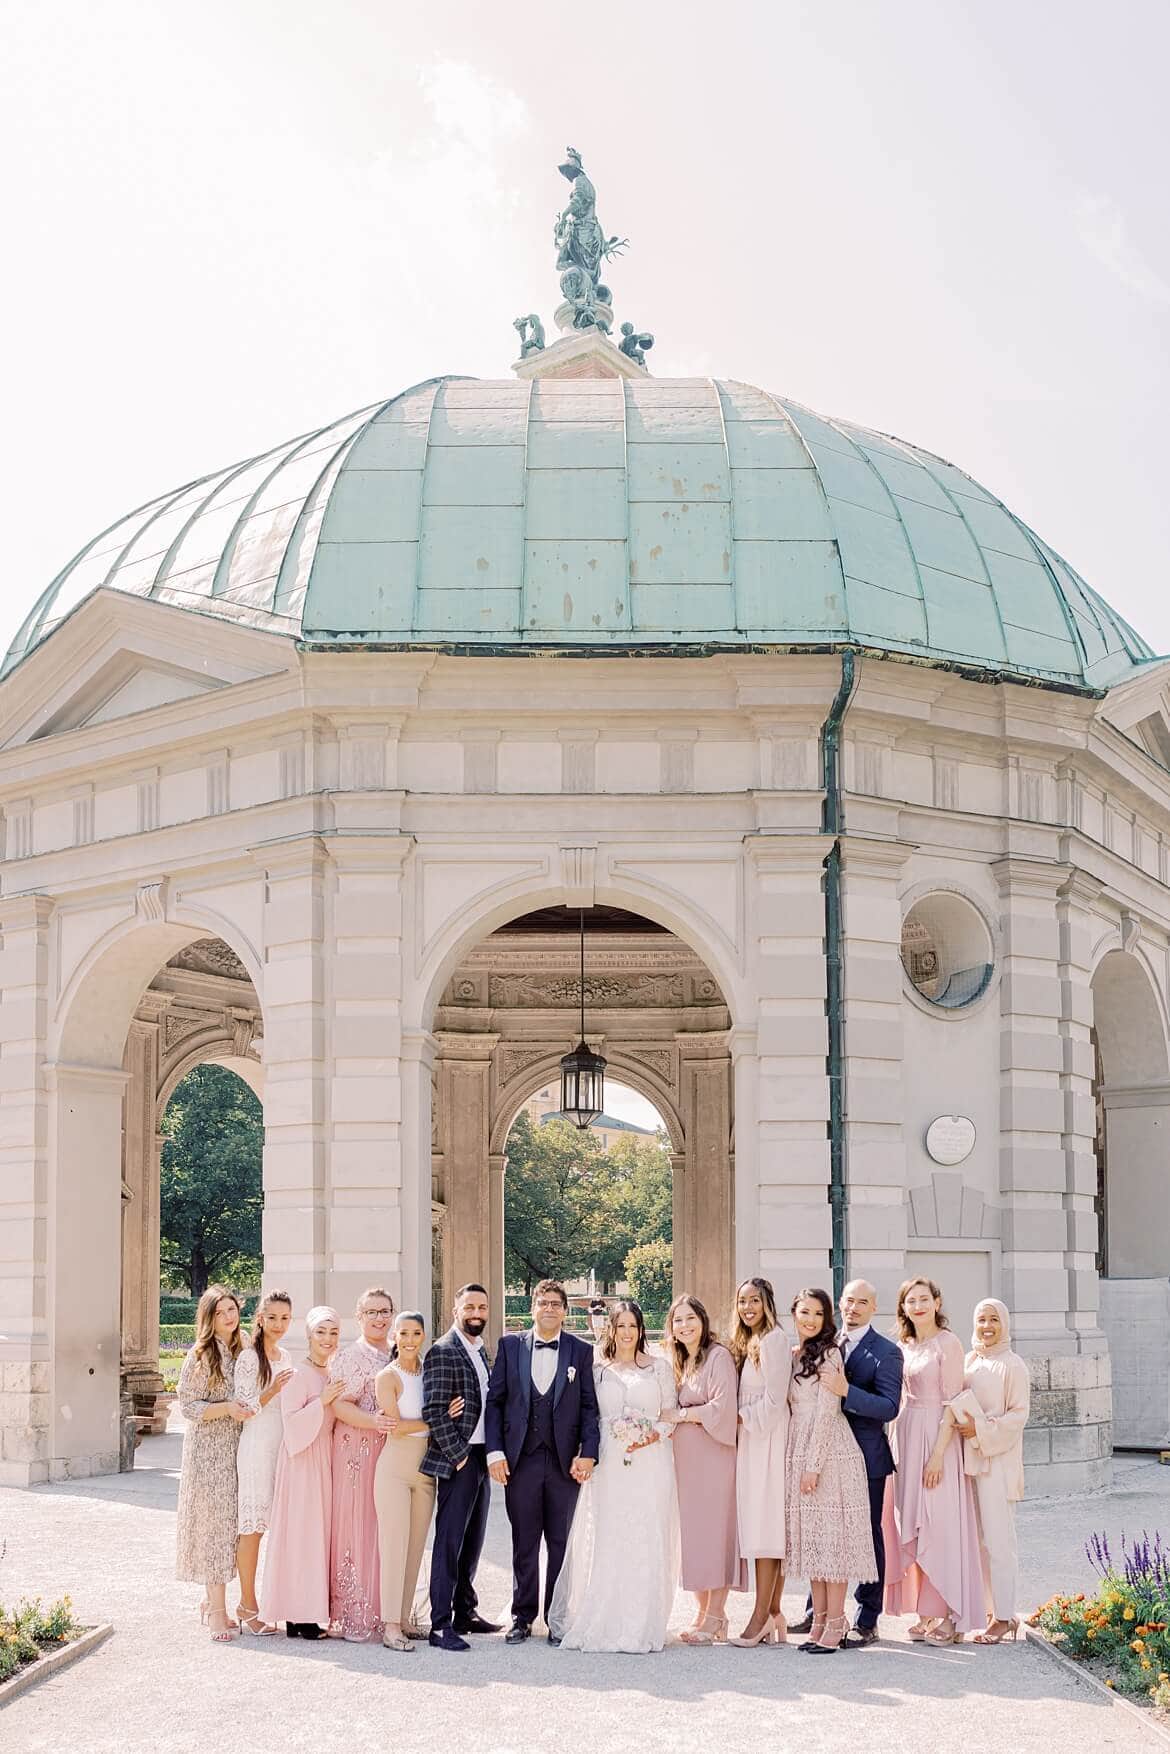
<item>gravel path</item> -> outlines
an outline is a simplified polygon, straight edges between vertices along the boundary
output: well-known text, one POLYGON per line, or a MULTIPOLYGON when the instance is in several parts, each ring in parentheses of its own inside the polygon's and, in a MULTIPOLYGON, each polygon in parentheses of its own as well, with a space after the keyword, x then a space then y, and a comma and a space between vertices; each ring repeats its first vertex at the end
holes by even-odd
MULTIPOLYGON (((3 1754, 220 1754, 322 1754, 388 1747, 396 1754, 547 1754, 655 1754, 768 1749, 768 1754, 904 1754, 908 1746, 942 1754, 978 1746, 1020 1754, 1052 1754, 1053 1749, 1138 1750, 1166 1745, 1027 1647, 924 1649, 905 1642, 902 1622, 884 1622, 882 1645, 826 1661, 783 1650, 690 1649, 676 1644, 655 1657, 590 1657, 552 1650, 542 1639, 512 1650, 498 1638, 477 1639, 470 1654, 450 1657, 420 1646, 412 1657, 332 1642, 309 1646, 277 1638, 212 1648, 197 1621, 198 1589, 172 1580, 179 1439, 170 1434, 144 1443, 133 1474, 0 1494, 0 1599, 70 1592, 84 1621, 113 1620, 117 1634, 94 1655, 5 1707, 0 1723, 3 1754)), ((1170 1470, 1144 1458, 1120 1457, 1115 1490, 1108 1496, 1030 1503, 1019 1512, 1027 1606, 1059 1587, 1092 1581, 1082 1544, 1092 1530, 1170 1529, 1170 1470)), ((484 1610, 503 1619, 509 1594, 507 1524, 496 1502, 480 1577, 484 1610)), ((733 1625, 747 1619, 747 1600, 732 1598, 733 1625)))

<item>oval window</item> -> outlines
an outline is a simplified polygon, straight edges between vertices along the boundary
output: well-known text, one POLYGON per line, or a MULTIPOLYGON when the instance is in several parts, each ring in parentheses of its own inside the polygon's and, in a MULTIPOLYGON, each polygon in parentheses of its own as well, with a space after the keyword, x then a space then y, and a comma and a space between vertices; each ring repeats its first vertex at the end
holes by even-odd
POLYGON ((916 900, 904 917, 901 939, 901 958, 907 977, 921 998, 942 1009, 956 1010, 972 1003, 987 989, 993 971, 992 946, 989 930, 980 912, 963 898, 951 892, 936 892, 916 900))

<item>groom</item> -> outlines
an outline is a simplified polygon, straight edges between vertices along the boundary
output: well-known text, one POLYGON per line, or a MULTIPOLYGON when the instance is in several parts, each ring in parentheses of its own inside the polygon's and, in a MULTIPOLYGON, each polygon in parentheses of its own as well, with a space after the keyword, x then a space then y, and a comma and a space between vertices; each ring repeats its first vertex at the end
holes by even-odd
MULTIPOLYGON (((505 1641, 517 1645, 528 1638, 539 1609, 539 1558, 542 1538, 547 1552, 544 1610, 546 1622, 574 1514, 579 1486, 590 1478, 599 1450, 599 1415, 593 1379, 593 1348, 562 1329, 568 1302, 563 1285, 547 1278, 535 1286, 532 1307, 534 1327, 525 1334, 504 1335, 499 1344, 487 1389, 485 1432, 490 1476, 506 1488, 505 1504, 512 1531, 513 1563, 512 1624, 505 1641)), ((549 1643, 560 1642, 550 1629, 549 1643)))

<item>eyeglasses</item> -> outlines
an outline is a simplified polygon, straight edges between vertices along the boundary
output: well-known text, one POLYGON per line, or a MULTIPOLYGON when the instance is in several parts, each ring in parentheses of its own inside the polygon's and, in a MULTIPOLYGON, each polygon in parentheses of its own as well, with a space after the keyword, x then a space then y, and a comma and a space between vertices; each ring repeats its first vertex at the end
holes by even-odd
POLYGON ((534 1306, 539 1309, 556 1310, 560 1310, 564 1307, 559 1298, 554 1298, 537 1299, 534 1306))

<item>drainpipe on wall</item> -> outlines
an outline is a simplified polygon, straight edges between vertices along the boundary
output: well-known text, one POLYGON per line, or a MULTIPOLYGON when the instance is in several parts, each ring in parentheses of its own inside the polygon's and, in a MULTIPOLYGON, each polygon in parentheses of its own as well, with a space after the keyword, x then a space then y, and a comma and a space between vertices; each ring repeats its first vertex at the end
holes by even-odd
POLYGON ((828 1047, 830 1175, 829 1194, 831 1209, 831 1264, 834 1305, 838 1305, 845 1283, 848 1235, 846 1125, 847 1099, 845 1076, 844 983, 841 863, 841 837, 845 830, 841 758, 842 723, 855 690, 859 668, 856 653, 847 647, 841 654, 841 683, 820 732, 821 778, 824 791, 821 832, 834 838, 824 862, 826 1001, 828 1047))

